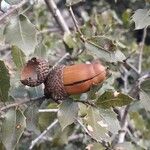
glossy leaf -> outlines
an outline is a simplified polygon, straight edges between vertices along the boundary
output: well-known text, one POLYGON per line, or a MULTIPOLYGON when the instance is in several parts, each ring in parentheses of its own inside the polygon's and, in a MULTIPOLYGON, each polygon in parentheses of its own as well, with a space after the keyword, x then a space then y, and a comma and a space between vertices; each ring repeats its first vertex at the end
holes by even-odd
POLYGON ((92 137, 93 138, 98 141, 105 140, 105 141, 109 141, 108 129, 108 125, 105 121, 100 115, 99 111, 96 109, 92 107, 89 107, 87 113, 86 117, 85 121, 86 119, 87 128, 89 132, 92 137))
POLYGON ((96 105, 99 107, 105 108, 116 107, 118 106, 119 107, 130 104, 133 100, 131 97, 122 93, 115 92, 109 91, 107 91, 99 97, 96 102, 96 105))
POLYGON ((61 104, 57 115, 58 117, 59 122, 62 128, 62 130, 66 127, 74 122, 78 114, 78 104, 74 102, 70 99, 65 100, 62 104, 61 104))
POLYGON ((20 50, 17 46, 12 46, 12 51, 11 52, 13 59, 13 61, 18 69, 19 70, 21 70, 23 67, 25 63, 25 56, 24 52, 20 50))
POLYGON ((138 9, 138 11, 137 9, 132 17, 132 19, 135 23, 135 29, 142 29, 150 25, 150 13, 149 9, 138 9))
POLYGON ((4 101, 2 102, 8 101, 8 96, 10 85, 10 79, 9 72, 4 63, 1 59, 0 62, 0 101, 4 101))
POLYGON ((14 109, 16 108, 11 108, 6 112, 4 121, 2 123, 2 142, 7 150, 11 150, 15 149, 15 147, 19 140, 26 126, 26 119, 22 112, 19 110, 14 109))
POLYGON ((5 31, 5 35, 6 41, 13 45, 15 45, 19 47, 24 53, 28 55, 34 52, 35 47, 37 43, 36 30, 36 29, 32 23, 31 23, 27 17, 21 14, 19 17, 11 19, 9 24, 6 26, 5 31))

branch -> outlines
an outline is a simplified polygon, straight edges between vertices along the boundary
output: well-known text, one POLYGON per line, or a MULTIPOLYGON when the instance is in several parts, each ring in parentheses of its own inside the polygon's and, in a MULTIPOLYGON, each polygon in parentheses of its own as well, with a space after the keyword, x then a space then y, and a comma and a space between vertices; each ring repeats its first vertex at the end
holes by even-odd
POLYGON ((3 111, 13 107, 16 107, 26 103, 33 102, 34 101, 45 100, 46 97, 44 95, 43 97, 33 98, 35 99, 30 99, 26 100, 28 99, 24 100, 20 100, 14 103, 10 104, 7 105, 0 108, 0 113, 3 111))
POLYGON ((140 50, 139 59, 139 63, 138 66, 139 64, 138 69, 139 74, 141 74, 142 68, 142 67, 143 53, 145 41, 147 33, 147 28, 145 27, 144 29, 142 41, 139 46, 140 46, 140 50))
POLYGON ((60 26, 63 32, 71 33, 70 32, 70 31, 63 17, 62 17, 61 13, 57 7, 54 1, 55 0, 44 0, 47 6, 49 11, 51 12, 54 17, 56 21, 60 26))
MULTIPOLYGON (((128 113, 130 106, 131 105, 129 105, 125 107, 124 112, 121 117, 121 130, 120 130, 121 132, 119 134, 118 143, 123 143, 125 140, 125 136, 127 131, 128 123, 127 121, 128 113)), ((142 41, 140 44, 140 49, 139 60, 139 64, 138 69, 137 71, 139 75, 141 74, 142 70, 142 62, 143 52, 145 41, 146 36, 147 32, 147 28, 144 28, 144 31, 142 41)), ((146 78, 149 77, 150 73, 146 74, 148 75, 143 76, 140 78, 139 78, 130 91, 129 94, 130 95, 135 98, 136 98, 138 93, 139 85, 142 79, 146 77, 146 78)))
POLYGON ((97 108, 95 104, 90 102, 90 101, 77 100, 73 101, 76 102, 83 103, 85 105, 89 105, 93 107, 97 108))
POLYGON ((11 9, 7 11, 7 12, 0 16, 0 22, 1 24, 3 20, 7 18, 7 17, 11 15, 17 10, 22 7, 22 6, 28 2, 28 0, 22 0, 22 2, 21 2, 17 5, 16 5, 11 9))
POLYGON ((53 123, 48 126, 37 138, 32 141, 30 146, 29 149, 29 150, 34 149, 32 148, 36 145, 34 144, 37 144, 40 139, 42 139, 42 137, 46 135, 48 131, 49 131, 58 123, 58 119, 56 119, 53 123))
POLYGON ((58 109, 40 109, 37 111, 41 113, 42 112, 58 112, 58 109))

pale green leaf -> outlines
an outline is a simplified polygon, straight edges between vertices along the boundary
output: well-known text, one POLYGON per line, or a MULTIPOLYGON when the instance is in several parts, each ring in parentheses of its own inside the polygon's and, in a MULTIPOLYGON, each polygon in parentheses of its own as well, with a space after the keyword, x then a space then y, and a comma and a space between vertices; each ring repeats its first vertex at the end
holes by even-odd
POLYGON ((107 91, 99 97, 96 102, 96 105, 99 107, 105 108, 116 107, 118 106, 119 107, 130 104, 133 100, 134 99, 129 96, 122 93, 115 92, 111 91, 107 91))
POLYGON ((125 143, 120 143, 115 145, 114 149, 117 150, 137 150, 137 148, 135 148, 133 144, 130 142, 123 142, 125 143))
POLYGON ((99 111, 101 116, 105 121, 108 125, 108 130, 113 134, 117 134, 118 133, 118 129, 119 131, 120 129, 119 121, 118 121, 116 113, 110 109, 103 109, 99 108, 99 111))
POLYGON ((3 0, 6 2, 11 5, 14 5, 19 3, 23 0, 3 0))
POLYGON ((137 9, 132 17, 132 19, 135 23, 135 29, 142 29, 150 25, 150 10, 148 9, 138 9, 138 11, 137 9))
POLYGON ((119 50, 116 50, 114 53, 116 61, 121 62, 126 59, 125 55, 119 50))
POLYGON ((73 38, 70 33, 65 32, 63 39, 66 44, 67 44, 69 48, 73 48, 75 46, 75 42, 74 42, 73 38))
POLYGON ((88 130, 90 134, 95 140, 99 141, 104 140, 109 141, 110 139, 109 135, 108 134, 108 125, 106 121, 105 123, 105 121, 100 115, 99 110, 96 109, 92 107, 89 107, 87 113, 85 121, 86 121, 87 127, 88 130))
POLYGON ((37 43, 37 39, 36 32, 37 31, 35 27, 29 20, 27 17, 21 14, 16 18, 13 18, 11 19, 9 24, 6 26, 5 31, 5 35, 6 41, 13 45, 15 45, 21 49, 24 53, 28 55, 34 52, 35 47, 37 43))
POLYGON ((18 69, 19 70, 21 70, 23 67, 25 63, 25 56, 24 52, 20 50, 17 46, 12 46, 12 51, 11 52, 13 60, 13 61, 18 69))
POLYGON ((144 131, 146 129, 146 125, 144 120, 141 115, 142 114, 140 114, 137 112, 130 112, 129 115, 130 115, 130 119, 133 121, 134 125, 135 128, 139 130, 144 131))
POLYGON ((15 132, 13 140, 14 140, 13 143, 15 146, 19 141, 19 140, 21 137, 23 133, 25 128, 26 128, 26 118, 23 113, 23 112, 18 109, 16 111, 16 121, 15 128, 15 132))
POLYGON ((4 117, 5 117, 3 122, 2 123, 2 142, 4 145, 6 149, 7 150, 12 150, 14 149, 14 145, 13 144, 15 143, 11 142, 15 139, 14 138, 16 123, 16 112, 15 108, 10 108, 12 109, 9 109, 6 113, 4 117))
POLYGON ((84 0, 66 0, 66 4, 69 5, 73 5, 83 1, 86 1, 84 0))
POLYGON ((141 83, 140 88, 144 91, 150 93, 150 78, 147 79, 142 82, 141 83))
POLYGON ((98 47, 98 46, 94 44, 89 42, 85 42, 85 46, 87 50, 88 50, 95 55, 100 58, 105 60, 109 62, 113 62, 116 60, 112 59, 112 54, 110 52, 98 47))
POLYGON ((48 57, 47 51, 48 53, 47 48, 45 44, 41 42, 41 43, 37 45, 34 52, 34 56, 45 58, 49 58, 48 57))
POLYGON ((140 101, 144 108, 148 111, 150 111, 150 94, 147 93, 143 91, 140 91, 140 101))
POLYGON ((20 110, 16 110, 16 108, 12 108, 10 109, 6 112, 6 113, 4 117, 4 121, 2 123, 2 142, 7 150, 11 150, 15 149, 15 147, 24 131, 24 130, 26 126, 26 119, 22 112, 20 110))
POLYGON ((64 101, 60 106, 59 110, 57 114, 59 122, 62 128, 62 130, 66 127, 74 122, 78 114, 78 104, 75 102, 72 101, 74 100, 68 99, 64 101))
POLYGON ((1 59, 0 62, 0 101, 8 101, 8 96, 10 85, 10 79, 9 72, 4 63, 1 59))
POLYGON ((95 143, 89 143, 91 144, 87 145, 86 150, 105 150, 105 148, 102 144, 94 142, 95 143))

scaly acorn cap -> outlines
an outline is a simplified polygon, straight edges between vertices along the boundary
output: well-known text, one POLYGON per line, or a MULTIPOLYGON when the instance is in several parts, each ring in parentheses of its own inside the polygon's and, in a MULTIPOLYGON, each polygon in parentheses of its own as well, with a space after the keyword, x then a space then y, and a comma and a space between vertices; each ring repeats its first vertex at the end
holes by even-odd
POLYGON ((21 82, 25 85, 27 85, 31 87, 37 86, 43 83, 45 80, 49 72, 49 65, 47 61, 43 59, 39 59, 34 57, 32 59, 28 61, 26 65, 23 69, 21 73, 21 82))
POLYGON ((59 66, 57 66, 50 71, 47 77, 47 78, 44 83, 45 87, 44 92, 45 96, 49 98, 49 97, 55 100, 55 101, 59 100, 63 100, 68 97, 68 95, 64 87, 63 78, 63 70, 65 66, 61 65, 59 66))

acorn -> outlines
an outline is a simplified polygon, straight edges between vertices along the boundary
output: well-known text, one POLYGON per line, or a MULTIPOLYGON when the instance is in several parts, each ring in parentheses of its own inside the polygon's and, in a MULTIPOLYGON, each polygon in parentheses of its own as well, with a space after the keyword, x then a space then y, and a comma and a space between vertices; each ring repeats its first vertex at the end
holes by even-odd
POLYGON ((32 86, 36 86, 42 83, 44 83, 45 86, 44 93, 47 98, 51 98, 56 101, 65 99, 70 95, 78 94, 86 92, 94 85, 96 85, 102 82, 106 79, 106 68, 98 61, 94 62, 90 64, 77 64, 69 66, 60 65, 55 67, 49 71, 48 70, 48 66, 49 66, 47 62, 43 60, 37 59, 35 59, 39 62, 34 64, 30 62, 34 61, 31 59, 27 64, 23 70, 21 76, 21 82, 25 85, 32 86), (31 66, 30 63, 32 64, 31 66))
POLYGON ((47 61, 43 59, 39 59, 34 57, 30 60, 29 60, 23 69, 21 73, 21 82, 25 85, 32 87, 38 86, 38 85, 42 84, 45 80, 47 76, 49 73, 49 65, 47 61))

